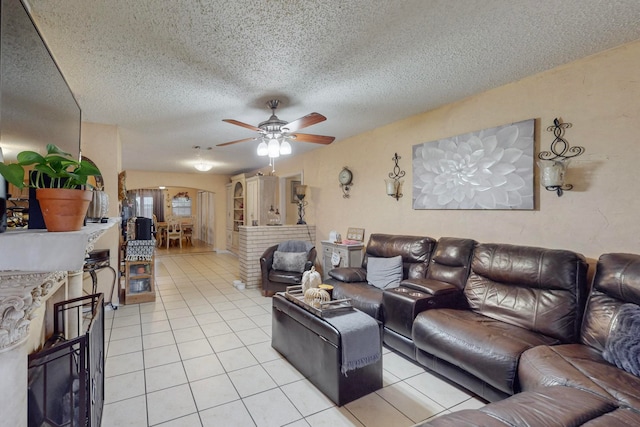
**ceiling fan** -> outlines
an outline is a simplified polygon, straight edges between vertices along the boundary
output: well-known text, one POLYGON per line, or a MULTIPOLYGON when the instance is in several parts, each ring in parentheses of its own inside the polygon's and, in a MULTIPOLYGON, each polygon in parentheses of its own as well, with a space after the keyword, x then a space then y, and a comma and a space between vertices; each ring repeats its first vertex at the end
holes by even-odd
POLYGON ((259 132, 260 136, 232 141, 216 145, 221 147, 243 142, 257 140, 261 141, 258 147, 258 155, 266 156, 267 155, 271 158, 277 157, 281 154, 291 154, 291 147, 289 141, 296 141, 313 143, 326 145, 332 143, 336 137, 302 133, 296 132, 299 130, 326 120, 325 116, 314 112, 291 122, 287 122, 280 119, 274 114, 279 105, 279 100, 269 100, 266 105, 273 111, 271 117, 255 126, 232 119, 225 119, 222 121, 259 132))

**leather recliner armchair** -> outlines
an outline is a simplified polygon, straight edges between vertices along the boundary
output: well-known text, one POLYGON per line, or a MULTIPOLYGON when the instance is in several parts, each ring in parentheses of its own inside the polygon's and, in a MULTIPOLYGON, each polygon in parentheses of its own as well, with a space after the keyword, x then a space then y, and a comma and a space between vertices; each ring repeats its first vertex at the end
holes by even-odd
MULTIPOLYGON (((283 243, 267 248, 260 259, 262 286, 262 292, 264 296, 270 296, 277 292, 285 291, 288 286, 300 285, 302 280, 303 272, 279 270, 273 268, 273 262, 274 254, 283 243)), ((315 264, 317 253, 315 247, 306 248, 307 252, 307 260, 304 267, 304 271, 308 271, 315 264)), ((306 242, 299 241, 300 244, 306 245, 306 242)), ((294 252, 291 249, 286 252, 294 252)), ((289 241, 289 243, 298 241, 289 241)))

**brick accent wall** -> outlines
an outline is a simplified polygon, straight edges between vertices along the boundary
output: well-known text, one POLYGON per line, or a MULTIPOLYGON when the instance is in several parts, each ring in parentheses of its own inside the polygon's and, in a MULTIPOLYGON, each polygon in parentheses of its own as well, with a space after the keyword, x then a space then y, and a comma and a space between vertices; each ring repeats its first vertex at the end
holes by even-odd
MULTIPOLYGON (((316 227, 313 225, 284 225, 282 226, 243 226, 239 227, 239 268, 240 280, 245 283, 247 288, 261 288, 261 272, 259 259, 267 248, 287 240, 301 240, 316 243, 316 227)), ((317 254, 321 254, 320 249, 317 254)))

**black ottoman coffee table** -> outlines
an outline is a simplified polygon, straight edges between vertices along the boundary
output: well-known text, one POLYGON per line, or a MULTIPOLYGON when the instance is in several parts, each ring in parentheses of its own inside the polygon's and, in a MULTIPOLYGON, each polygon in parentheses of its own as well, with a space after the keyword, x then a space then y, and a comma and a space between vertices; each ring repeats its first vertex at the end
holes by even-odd
MULTIPOLYGON (((339 407, 343 405, 381 388, 382 384, 382 359, 357 369, 350 370, 345 374, 341 372, 342 354, 342 338, 338 330, 324 319, 288 300, 280 294, 274 294, 272 305, 272 347, 280 353, 300 372, 339 407)), ((382 325, 378 323, 380 340, 380 350, 382 345, 382 325)))

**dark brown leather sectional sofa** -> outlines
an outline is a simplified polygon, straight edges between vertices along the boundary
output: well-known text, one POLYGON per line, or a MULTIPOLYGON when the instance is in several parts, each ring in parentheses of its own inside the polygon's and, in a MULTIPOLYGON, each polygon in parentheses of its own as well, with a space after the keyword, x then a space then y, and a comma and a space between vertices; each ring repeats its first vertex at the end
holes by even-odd
MULTIPOLYGON (((398 288, 379 290, 366 283, 366 258, 372 256, 367 248, 362 270, 335 269, 330 272, 335 295, 352 298, 353 304, 384 322, 384 343, 433 371, 493 402, 478 410, 469 410, 441 416, 421 426, 514 426, 587 425, 591 426, 640 425, 640 378, 606 361, 603 356, 608 337, 618 326, 618 313, 622 304, 640 306, 640 255, 622 254, 605 254, 599 259, 590 293, 587 281, 587 265, 582 255, 569 251, 500 244, 482 244, 469 239, 441 238, 430 248, 422 244, 428 260, 423 277, 405 277, 398 288), (362 280, 349 282, 340 280, 358 277, 362 280)), ((405 249, 420 246, 423 237, 397 236, 374 234, 371 239, 377 248, 388 238, 405 242, 387 255, 405 255, 405 249)), ((412 252, 407 260, 423 259, 412 252)))

